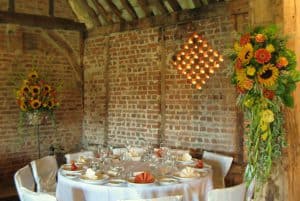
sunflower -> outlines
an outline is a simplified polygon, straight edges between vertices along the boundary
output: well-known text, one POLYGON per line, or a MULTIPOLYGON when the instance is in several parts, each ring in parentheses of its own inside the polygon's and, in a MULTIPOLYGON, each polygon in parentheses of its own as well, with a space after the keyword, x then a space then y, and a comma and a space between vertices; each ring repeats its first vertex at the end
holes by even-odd
POLYGON ((256 71, 255 67, 251 66, 248 66, 246 69, 246 74, 249 76, 254 76, 256 72, 256 71))
POLYGON ((270 52, 271 53, 275 51, 275 49, 273 45, 272 44, 268 44, 266 47, 266 50, 270 52))
POLYGON ((271 53, 265 49, 263 48, 258 49, 255 53, 255 58, 258 63, 263 64, 268 62, 269 60, 270 62, 271 57, 271 53))
POLYGON ((30 79, 34 79, 38 78, 38 75, 36 71, 33 71, 29 73, 28 76, 30 79))
POLYGON ((51 90, 51 86, 47 85, 44 86, 44 91, 47 92, 49 92, 51 90))
POLYGON ((279 71, 275 66, 271 64, 267 64, 262 67, 258 73, 258 79, 259 83, 265 86, 266 87, 271 87, 275 84, 277 80, 279 75, 279 71))
POLYGON ((54 101, 53 100, 49 100, 47 103, 47 105, 50 109, 54 107, 55 105, 54 101))
POLYGON ((248 79, 246 74, 245 69, 238 69, 240 70, 236 70, 236 78, 238 83, 244 82, 247 78, 248 79))
POLYGON ((41 106, 41 102, 37 99, 35 99, 31 101, 30 104, 33 109, 37 109, 41 106))
POLYGON ((241 50, 238 55, 239 58, 243 64, 248 64, 252 58, 253 56, 253 48, 251 44, 249 43, 247 43, 241 50))
POLYGON ((35 85, 31 87, 31 93, 34 95, 36 95, 40 93, 40 86, 36 85, 35 85))
POLYGON ((240 45, 243 46, 250 42, 250 33, 245 33, 247 34, 242 35, 240 39, 240 45))
POLYGON ((28 86, 26 85, 24 86, 22 86, 20 91, 23 93, 27 94, 30 90, 28 86))
POLYGON ((26 104, 22 101, 21 100, 19 106, 22 111, 27 111, 27 109, 26 104))
POLYGON ((26 79, 24 80, 23 81, 23 85, 29 85, 29 81, 26 79))

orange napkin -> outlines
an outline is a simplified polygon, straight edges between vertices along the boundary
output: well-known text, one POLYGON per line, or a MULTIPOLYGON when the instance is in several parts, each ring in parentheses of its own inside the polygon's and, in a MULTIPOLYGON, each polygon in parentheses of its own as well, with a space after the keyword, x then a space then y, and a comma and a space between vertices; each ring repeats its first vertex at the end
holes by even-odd
POLYGON ((163 150, 160 148, 155 151, 156 156, 160 158, 161 157, 162 157, 163 150))
POLYGON ((203 168, 204 165, 202 160, 198 160, 197 164, 194 166, 197 168, 203 168))
POLYGON ((142 172, 144 173, 141 173, 135 176, 134 181, 136 183, 152 183, 154 182, 154 178, 151 174, 147 172, 142 172))

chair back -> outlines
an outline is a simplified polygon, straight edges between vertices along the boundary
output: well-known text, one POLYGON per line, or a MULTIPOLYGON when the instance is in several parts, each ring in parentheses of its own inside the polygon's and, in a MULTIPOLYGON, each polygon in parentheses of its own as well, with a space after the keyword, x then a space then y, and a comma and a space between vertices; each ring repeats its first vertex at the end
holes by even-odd
POLYGON ((65 154, 66 162, 66 163, 70 164, 68 163, 71 163, 71 161, 76 161, 82 156, 87 158, 92 157, 94 157, 94 152, 92 151, 82 151, 80 152, 73 153, 67 154, 65 154))
POLYGON ((21 192, 22 190, 23 194, 24 201, 56 201, 56 197, 52 195, 45 193, 39 193, 28 190, 27 188, 21 187, 21 192))
POLYGON ((208 192, 208 201, 221 201, 219 200, 226 201, 245 201, 246 185, 247 184, 243 183, 242 184, 231 187, 220 189, 215 189, 208 192))
POLYGON ((232 157, 226 156, 219 154, 214 153, 206 151, 204 151, 203 154, 203 161, 211 165, 213 170, 213 176, 214 188, 224 188, 225 186, 225 184, 224 179, 228 172, 231 166, 233 159, 232 157))
POLYGON ((32 191, 34 191, 35 185, 34 179, 32 174, 31 169, 28 164, 26 166, 20 169, 16 172, 14 176, 14 180, 18 195, 20 199, 20 201, 25 201, 24 194, 22 190, 22 188, 26 188, 32 191))
POLYGON ((181 201, 183 200, 183 196, 181 195, 178 195, 174 196, 169 196, 157 198, 140 199, 136 199, 122 200, 117 200, 120 201, 181 201))
POLYGON ((35 160, 31 162, 31 165, 34 179, 37 185, 37 192, 55 192, 56 188, 56 178, 58 169, 57 162, 55 156, 47 156, 40 159, 35 160))

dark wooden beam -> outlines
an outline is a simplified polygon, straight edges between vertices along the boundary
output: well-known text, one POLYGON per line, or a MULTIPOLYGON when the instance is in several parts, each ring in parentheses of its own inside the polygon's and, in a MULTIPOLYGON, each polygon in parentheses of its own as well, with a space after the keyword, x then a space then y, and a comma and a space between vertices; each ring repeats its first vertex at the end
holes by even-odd
POLYGON ((132 6, 128 0, 121 0, 123 6, 131 16, 133 20, 134 19, 138 19, 139 18, 137 14, 132 6))
POLYGON ((157 6, 155 7, 159 9, 162 15, 169 13, 168 9, 165 7, 164 3, 160 0, 155 0, 153 3, 153 5, 157 6))
POLYGON ((194 3, 195 8, 197 8, 201 6, 201 0, 193 0, 193 5, 194 3))
POLYGON ((49 0, 49 16, 54 16, 54 0, 49 0))
POLYGON ((8 12, 15 12, 15 0, 9 0, 8 5, 8 12))
POLYGON ((0 11, 0 24, 3 23, 7 23, 23 25, 28 26, 39 27, 47 29, 58 29, 71 30, 86 31, 86 27, 83 23, 79 23, 72 20, 63 18, 55 17, 44 16, 40 15, 36 15, 21 13, 13 13, 2 11, 0 11))
POLYGON ((180 5, 177 0, 167 0, 167 1, 175 12, 177 12, 181 10, 182 9, 180 5))
POLYGON ((124 20, 121 15, 121 12, 114 3, 110 0, 106 0, 107 3, 114 14, 118 17, 121 22, 124 21, 124 20))
POLYGON ((149 6, 148 3, 144 0, 138 0, 138 3, 139 5, 145 13, 145 17, 153 16, 153 15, 150 9, 149 10, 149 6))
POLYGON ((100 3, 96 0, 92 0, 93 3, 98 11, 101 15, 109 24, 113 23, 112 17, 111 14, 108 13, 100 3))

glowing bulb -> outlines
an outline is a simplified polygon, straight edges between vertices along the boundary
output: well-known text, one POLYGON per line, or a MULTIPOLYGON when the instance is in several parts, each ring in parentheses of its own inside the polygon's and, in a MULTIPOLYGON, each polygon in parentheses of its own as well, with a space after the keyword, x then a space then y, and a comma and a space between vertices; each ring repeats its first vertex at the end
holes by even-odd
POLYGON ((194 32, 193 37, 197 39, 198 37, 199 39, 199 36, 196 32, 195 34, 194 32))
POLYGON ((178 70, 182 70, 182 66, 180 65, 178 65, 177 68, 178 70))
POLYGON ((206 67, 204 68, 206 68, 210 67, 209 66, 206 62, 204 66, 206 67))
POLYGON ((182 74, 186 75, 188 73, 184 70, 182 70, 182 74))
POLYGON ((210 48, 208 51, 211 53, 213 52, 213 49, 210 48))
POLYGON ((196 64, 198 65, 195 65, 195 69, 200 69, 200 65, 196 64))
POLYGON ((193 39, 190 38, 188 41, 188 44, 193 44, 193 39))
POLYGON ((185 59, 190 59, 190 55, 188 54, 186 54, 185 57, 185 59))
POLYGON ((195 44, 193 48, 195 49, 198 49, 198 46, 196 45, 195 44))
POLYGON ((186 67, 187 69, 191 69, 191 65, 189 64, 187 64, 186 67))
POLYGON ((219 68, 220 66, 217 62, 215 65, 215 68, 219 68))
POLYGON ((224 60, 222 56, 220 56, 219 59, 220 62, 223 62, 224 60))
POLYGON ((196 77, 197 80, 200 80, 201 79, 200 75, 197 74, 196 77))
POLYGON ((200 84, 197 84, 196 87, 198 90, 201 90, 202 88, 200 84))
POLYGON ((199 59, 199 57, 196 53, 194 56, 194 59, 199 59))
POLYGON ((209 62, 213 63, 214 61, 212 57, 210 57, 209 60, 209 62))
POLYGON ((209 69, 209 73, 213 74, 214 72, 214 70, 213 69, 209 69))
POLYGON ((204 43, 203 46, 205 48, 209 47, 208 46, 207 43, 204 43))
POLYGON ((201 75, 202 74, 206 73, 205 72, 205 71, 202 67, 200 70, 201 75))
POLYGON ((194 79, 192 81, 193 86, 194 85, 198 82, 194 79))
POLYGON ((184 61, 182 61, 182 65, 186 65, 186 62, 184 61))
POLYGON ((181 61, 181 57, 179 56, 177 56, 177 60, 180 61, 181 61))
POLYGON ((206 74, 205 77, 207 79, 209 79, 209 75, 206 74))
POLYGON ((207 52, 205 52, 204 55, 205 58, 209 57, 208 56, 207 52))
POLYGON ((184 53, 186 52, 182 51, 179 53, 183 56, 186 54, 184 53))
POLYGON ((214 52, 214 57, 218 57, 219 55, 217 51, 214 52))
POLYGON ((204 84, 207 82, 205 80, 201 80, 201 83, 204 84))
POLYGON ((189 48, 189 47, 186 43, 184 46, 184 49, 188 50, 189 48))
POLYGON ((191 72, 194 76, 196 73, 193 69, 191 72))
POLYGON ((198 43, 202 43, 204 41, 199 37, 197 41, 198 43))

